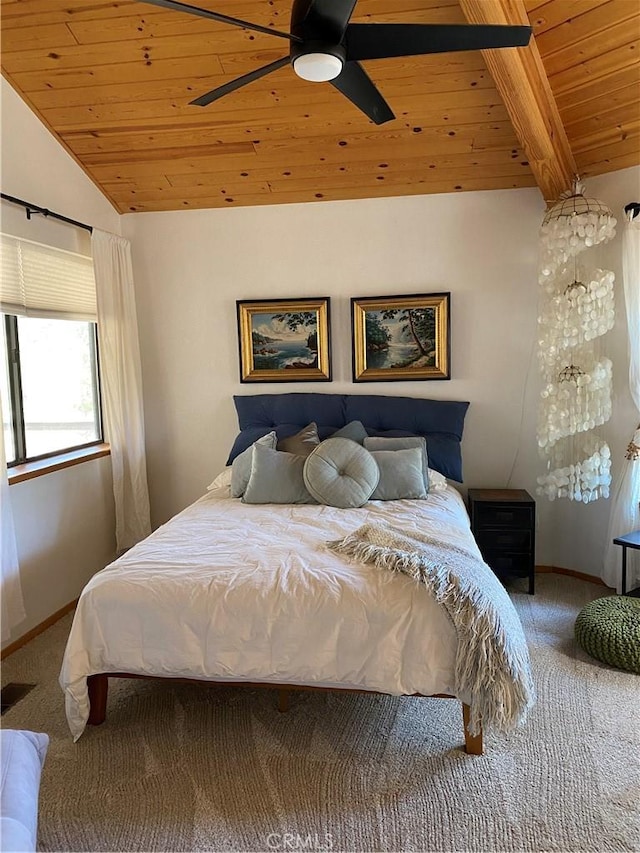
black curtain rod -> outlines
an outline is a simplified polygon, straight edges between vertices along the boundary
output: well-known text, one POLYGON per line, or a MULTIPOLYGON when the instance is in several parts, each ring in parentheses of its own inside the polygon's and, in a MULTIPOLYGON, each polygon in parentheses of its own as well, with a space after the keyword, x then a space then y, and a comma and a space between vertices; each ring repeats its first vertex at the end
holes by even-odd
POLYGON ((632 202, 628 204, 624 207, 625 213, 632 213, 632 219, 636 218, 640 213, 640 203, 636 202, 632 202))
POLYGON ((27 218, 30 219, 32 213, 36 213, 59 220, 88 231, 92 233, 93 229, 92 226, 86 224, 49 210, 21 199, 8 195, 2 192, 0 196, 5 201, 24 207, 26 211, 27 218))

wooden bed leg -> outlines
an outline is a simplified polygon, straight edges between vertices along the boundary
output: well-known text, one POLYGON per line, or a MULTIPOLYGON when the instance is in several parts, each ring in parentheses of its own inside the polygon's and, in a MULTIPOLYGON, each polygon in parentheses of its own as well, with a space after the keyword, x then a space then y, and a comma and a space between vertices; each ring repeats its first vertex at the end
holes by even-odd
POLYGON ((465 750, 468 754, 477 755, 481 755, 484 753, 483 744, 483 734, 481 728, 477 735, 473 735, 469 732, 470 712, 470 706, 464 703, 462 704, 465 741, 465 750))
POLYGON ((106 716, 106 710, 108 690, 108 675, 103 673, 89 676, 87 680, 90 708, 88 724, 96 726, 104 723, 106 716))
POLYGON ((283 713, 288 712, 290 707, 289 703, 290 695, 289 690, 280 688, 278 691, 278 708, 279 712, 283 713))

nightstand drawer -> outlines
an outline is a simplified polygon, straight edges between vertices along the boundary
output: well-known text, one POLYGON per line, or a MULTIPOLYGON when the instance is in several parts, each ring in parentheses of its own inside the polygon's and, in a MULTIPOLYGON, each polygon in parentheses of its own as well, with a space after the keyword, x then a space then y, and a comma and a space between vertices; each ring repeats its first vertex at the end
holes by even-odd
POLYGON ((489 551, 530 552, 532 544, 532 531, 528 530, 506 529, 502 530, 498 529, 481 529, 476 532, 475 538, 479 547, 482 552, 489 551))
POLYGON ((477 529, 481 527, 506 527, 513 528, 517 527, 530 528, 533 523, 533 511, 532 507, 526 506, 502 506, 498 504, 484 503, 478 503, 475 508, 474 527, 477 529))
POLYGON ((522 577, 529 576, 532 569, 532 559, 530 554, 506 554, 499 552, 488 552, 483 554, 486 563, 489 565, 496 575, 522 577))
POLYGON ((527 577, 529 581, 529 594, 535 594, 535 502, 526 490, 505 488, 472 488, 467 491, 471 530, 485 561, 495 574, 505 582, 508 578, 527 577))

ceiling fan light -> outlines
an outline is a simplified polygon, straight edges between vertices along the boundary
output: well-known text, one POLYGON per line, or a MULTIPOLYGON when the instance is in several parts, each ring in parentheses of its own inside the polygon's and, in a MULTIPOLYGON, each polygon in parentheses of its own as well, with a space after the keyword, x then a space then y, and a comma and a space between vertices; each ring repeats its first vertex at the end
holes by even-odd
POLYGON ((293 62, 293 67, 296 74, 303 79, 312 82, 325 82, 334 79, 341 73, 343 66, 342 60, 338 57, 332 54, 315 52, 303 54, 295 58, 293 62))

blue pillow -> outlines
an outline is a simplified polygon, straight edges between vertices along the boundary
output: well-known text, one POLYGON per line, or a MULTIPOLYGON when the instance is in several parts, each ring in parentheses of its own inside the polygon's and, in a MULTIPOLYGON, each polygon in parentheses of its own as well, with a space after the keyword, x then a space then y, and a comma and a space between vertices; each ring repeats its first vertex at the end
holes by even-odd
POLYGON ((422 467, 423 473, 423 480, 428 491, 428 459, 427 446, 425 438, 421 436, 391 437, 385 437, 373 436, 365 439, 364 445, 370 452, 377 451, 397 451, 409 449, 419 449, 421 456, 422 467))
POLYGON ((423 436, 429 441, 429 466, 451 480, 462 481, 461 442, 468 402, 374 395, 309 393, 240 395, 233 397, 241 430, 232 447, 227 464, 231 464, 234 458, 258 439, 275 429, 279 440, 293 435, 312 421, 318 425, 318 431, 321 441, 351 421, 358 420, 364 425, 368 434, 375 436, 423 436))
POLYGON ((344 438, 352 440, 361 445, 363 445, 368 433, 360 421, 355 420, 350 422, 343 427, 332 434, 330 438, 344 438))
POLYGON ((371 496, 371 500, 379 500, 383 501, 409 499, 426 499, 428 495, 428 477, 425 482, 422 450, 418 447, 397 450, 372 450, 370 453, 378 466, 380 473, 378 485, 371 496))
POLYGON ((251 474, 242 499, 244 503, 257 504, 297 504, 316 503, 305 487, 303 470, 306 457, 282 451, 274 450, 256 443, 252 449, 252 459, 251 474))
POLYGON ((319 503, 340 508, 356 508, 362 506, 371 496, 378 483, 380 473, 378 467, 371 454, 360 445, 350 439, 333 437, 324 441, 307 457, 304 467, 304 482, 309 492, 319 503))
MULTIPOLYGON (((253 445, 236 457, 232 463, 231 486, 231 497, 240 497, 243 495, 250 478, 251 473, 253 450, 253 445)), ((265 436, 259 439, 256 443, 274 449, 276 448, 276 434, 274 430, 265 436)))

